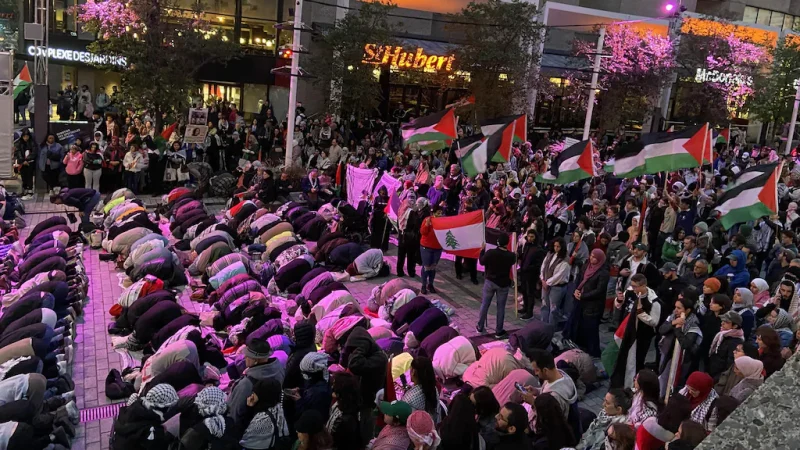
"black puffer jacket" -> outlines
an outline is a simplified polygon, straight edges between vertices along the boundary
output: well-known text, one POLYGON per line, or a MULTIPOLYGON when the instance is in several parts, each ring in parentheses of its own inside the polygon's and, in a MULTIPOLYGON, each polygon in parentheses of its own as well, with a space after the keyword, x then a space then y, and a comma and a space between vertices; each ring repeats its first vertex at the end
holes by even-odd
POLYGON ((147 409, 139 399, 130 406, 121 409, 113 427, 112 441, 111 448, 115 450, 151 450, 168 448, 172 438, 163 428, 161 418, 155 413, 147 409))
POLYGON ((355 327, 345 343, 342 355, 341 365, 360 378, 362 398, 366 405, 371 405, 374 401, 377 391, 384 387, 388 360, 386 356, 365 328, 355 327))
POLYGON ((304 382, 299 366, 303 358, 308 354, 316 351, 315 340, 315 326, 310 322, 306 321, 302 321, 297 323, 294 329, 295 339, 295 347, 287 362, 284 383, 284 388, 290 389, 303 386, 304 382))

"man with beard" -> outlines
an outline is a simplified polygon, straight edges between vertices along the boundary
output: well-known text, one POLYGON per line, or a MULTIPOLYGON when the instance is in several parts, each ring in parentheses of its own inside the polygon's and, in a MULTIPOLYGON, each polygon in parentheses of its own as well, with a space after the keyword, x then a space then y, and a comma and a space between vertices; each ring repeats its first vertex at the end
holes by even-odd
POLYGON ((691 264, 687 265, 693 269, 691 271, 687 271, 680 279, 687 285, 695 288, 698 293, 702 293, 703 284, 709 278, 708 263, 705 259, 697 259, 692 266, 691 264))
POLYGON ((501 409, 497 415, 495 428, 498 432, 499 436, 499 441, 494 447, 495 450, 531 450, 532 446, 531 442, 526 433, 528 420, 527 413, 524 407, 517 403, 507 402, 501 409))
POLYGON ((525 242, 519 257, 520 265, 518 272, 518 277, 521 281, 523 300, 523 308, 519 311, 521 320, 529 320, 533 318, 533 308, 537 297, 540 297, 541 290, 537 288, 541 267, 547 252, 537 243, 536 233, 533 229, 529 229, 526 233, 525 242))

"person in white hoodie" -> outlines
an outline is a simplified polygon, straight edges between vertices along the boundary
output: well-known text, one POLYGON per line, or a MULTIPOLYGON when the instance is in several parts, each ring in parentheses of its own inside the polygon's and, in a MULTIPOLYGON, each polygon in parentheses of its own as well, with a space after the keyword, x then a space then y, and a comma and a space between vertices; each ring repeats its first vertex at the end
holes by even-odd
POLYGON ((456 337, 437 348, 432 359, 434 370, 438 376, 445 380, 462 376, 470 365, 476 361, 476 353, 472 343, 469 339, 463 336, 456 336, 456 337))
POLYGON ((578 391, 571 377, 561 370, 556 368, 555 361, 553 355, 548 351, 540 349, 533 349, 530 353, 532 369, 535 375, 542 381, 542 385, 541 389, 530 386, 524 386, 527 393, 522 395, 525 402, 533 406, 536 397, 542 393, 550 393, 558 401, 565 419, 567 419, 571 405, 578 401, 578 391))

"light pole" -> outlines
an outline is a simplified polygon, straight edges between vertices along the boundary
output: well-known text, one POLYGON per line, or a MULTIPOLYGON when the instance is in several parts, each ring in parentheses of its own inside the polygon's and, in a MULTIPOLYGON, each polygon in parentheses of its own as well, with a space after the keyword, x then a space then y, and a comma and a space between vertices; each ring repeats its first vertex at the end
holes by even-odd
POLYGON ((285 167, 291 167, 293 159, 293 146, 294 130, 296 118, 297 88, 299 74, 299 62, 301 47, 302 13, 303 9, 303 0, 295 0, 295 10, 292 49, 291 73, 290 84, 286 145, 285 167))
POLYGON ((593 70, 585 119, 582 140, 586 141, 589 137, 592 117, 596 94, 599 73, 601 68, 601 61, 603 57, 603 49, 606 30, 606 26, 601 26, 597 44, 596 52, 593 66, 593 70))
POLYGON ((792 116, 789 127, 786 147, 783 154, 789 154, 791 151, 794 132, 798 114, 798 110, 800 107, 800 83, 797 83, 796 91, 794 99, 792 116))
MULTIPOLYGON (((681 31, 683 20, 682 14, 686 9, 682 4, 682 0, 668 3, 664 7, 667 13, 671 15, 668 34, 673 46, 676 58, 680 47, 681 31)), ((668 115, 669 103, 671 96, 672 87, 677 80, 677 74, 673 71, 667 84, 662 91, 660 108, 662 115, 666 121, 668 115)))

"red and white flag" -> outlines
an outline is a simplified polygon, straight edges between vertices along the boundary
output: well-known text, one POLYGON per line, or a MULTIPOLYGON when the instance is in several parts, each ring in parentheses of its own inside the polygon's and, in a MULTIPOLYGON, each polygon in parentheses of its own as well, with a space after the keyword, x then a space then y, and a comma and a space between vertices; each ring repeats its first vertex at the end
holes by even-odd
POLYGON ((480 255, 481 248, 485 241, 485 228, 483 210, 472 212, 455 216, 434 218, 432 220, 432 227, 439 243, 444 251, 459 256, 471 258, 478 258, 480 255))

